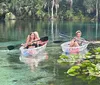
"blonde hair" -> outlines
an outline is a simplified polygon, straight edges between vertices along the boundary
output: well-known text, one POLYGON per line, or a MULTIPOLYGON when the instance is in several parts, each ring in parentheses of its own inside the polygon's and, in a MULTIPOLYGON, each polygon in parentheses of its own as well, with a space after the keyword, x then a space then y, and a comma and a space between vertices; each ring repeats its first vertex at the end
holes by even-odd
POLYGON ((34 32, 33 32, 38 39, 40 38, 38 32, 36 31, 34 32))
POLYGON ((82 33, 79 29, 78 31, 77 29, 76 34, 78 33, 82 33))
POLYGON ((29 35, 31 36, 31 34, 34 34, 34 38, 40 39, 39 35, 37 31, 33 32, 32 31, 29 35))

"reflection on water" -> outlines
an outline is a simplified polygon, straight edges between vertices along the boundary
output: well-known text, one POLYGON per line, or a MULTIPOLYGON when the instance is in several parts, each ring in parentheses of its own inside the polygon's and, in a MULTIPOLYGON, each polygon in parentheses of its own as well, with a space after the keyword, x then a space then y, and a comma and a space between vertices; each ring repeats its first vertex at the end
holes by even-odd
POLYGON ((31 71, 34 71, 35 68, 38 67, 39 63, 43 61, 48 59, 48 57, 47 52, 43 52, 45 53, 42 53, 33 57, 34 56, 26 56, 28 57, 24 56, 21 56, 19 57, 20 61, 25 63, 26 64, 30 67, 31 71))
POLYGON ((98 32, 99 24, 100 23, 96 22, 96 41, 98 38, 98 32))
POLYGON ((100 25, 99 23, 87 22, 73 22, 57 21, 35 21, 29 20, 25 21, 19 20, 20 21, 10 20, 11 21, 0 22, 0 41, 10 41, 17 40, 15 41, 20 40, 25 40, 28 34, 33 31, 38 31, 41 37, 42 36, 48 35, 50 37, 48 38, 52 40, 52 41, 56 39, 59 39, 59 33, 61 33, 65 35, 71 36, 71 37, 75 36, 75 31, 77 30, 81 30, 84 38, 88 39, 89 40, 98 40, 100 39, 99 35, 100 37, 99 31, 100 33, 100 25))
MULTIPOLYGON (((15 21, 14 20, 10 21, 0 22, 0 46, 4 46, 13 45, 24 43, 28 34, 33 31, 38 31, 40 35, 40 37, 47 35, 49 36, 49 43, 47 46, 46 50, 48 53, 49 59, 46 54, 44 53, 38 56, 34 57, 29 57, 20 56, 20 51, 16 53, 16 51, 18 51, 18 49, 9 51, 8 50, 2 51, 2 49, 0 49, 0 76, 4 77, 0 79, 0 84, 5 85, 46 85, 67 85, 65 84, 72 85, 89 85, 88 83, 78 79, 74 77, 70 77, 65 75, 64 73, 67 69, 69 66, 64 67, 59 65, 58 66, 57 60, 61 54, 61 49, 60 44, 62 43, 52 43, 53 40, 59 40, 63 38, 65 42, 66 41, 69 40, 65 37, 60 38, 59 34, 67 35, 72 37, 75 36, 75 31, 77 30, 81 30, 84 38, 90 40, 100 40, 100 24, 98 23, 99 24, 88 22, 75 22, 57 21, 39 21, 29 20, 21 21, 23 20, 15 21), (27 68, 29 66, 32 72, 27 68), (19 55, 20 57, 20 61, 19 59, 19 55), (48 59, 46 62, 47 57, 48 59), (28 66, 24 65, 27 64, 28 66), (24 62, 26 64, 23 64, 24 62), (36 70, 36 71, 33 70, 37 69, 36 70), (23 63, 21 63, 22 61, 23 63)), ((99 82, 98 82, 100 79, 97 80, 92 82, 91 85, 99 85, 99 82)))
MULTIPOLYGON (((70 53, 66 53, 64 52, 60 55, 60 59, 63 59, 60 61, 68 63, 69 64, 74 65, 75 63, 79 63, 85 59, 86 58, 85 54, 86 55, 87 52, 88 54, 88 50, 86 49, 82 51, 81 51, 77 53, 77 52, 70 53)), ((58 61, 59 63, 59 60, 58 61)))

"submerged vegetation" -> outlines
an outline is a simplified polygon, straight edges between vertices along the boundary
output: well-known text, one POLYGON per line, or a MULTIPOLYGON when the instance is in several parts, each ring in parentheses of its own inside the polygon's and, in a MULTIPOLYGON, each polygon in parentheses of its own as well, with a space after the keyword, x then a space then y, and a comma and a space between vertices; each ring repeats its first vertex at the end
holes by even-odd
POLYGON ((5 19, 5 17, 8 17, 8 19, 24 19, 28 18, 37 19, 51 19, 55 18, 65 20, 89 20, 93 21, 97 19, 96 18, 98 19, 99 14, 100 15, 99 11, 100 7, 99 3, 100 4, 99 0, 0 0, 0 19, 5 19))
POLYGON ((68 68, 67 72, 64 72, 71 76, 76 76, 78 78, 82 78, 80 79, 87 81, 85 80, 90 81, 94 80, 98 77, 100 77, 100 47, 96 48, 94 48, 90 50, 89 49, 89 53, 88 51, 85 55, 78 55, 80 54, 74 55, 76 54, 72 55, 69 55, 71 56, 63 54, 62 54, 58 60, 58 64, 59 63, 62 65, 70 65, 69 70, 68 68))

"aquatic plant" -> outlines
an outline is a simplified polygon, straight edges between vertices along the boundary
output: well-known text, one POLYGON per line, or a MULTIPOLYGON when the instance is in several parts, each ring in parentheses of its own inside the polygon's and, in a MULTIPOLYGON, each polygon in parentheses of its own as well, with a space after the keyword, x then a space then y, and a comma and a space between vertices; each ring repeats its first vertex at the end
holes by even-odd
POLYGON ((85 55, 75 54, 77 55, 69 55, 71 56, 62 54, 58 60, 57 60, 59 64, 60 64, 63 65, 61 64, 68 65, 69 63, 70 67, 65 73, 71 76, 76 76, 78 78, 82 78, 80 79, 87 81, 85 80, 89 81, 90 79, 90 81, 94 80, 98 77, 100 77, 100 47, 96 48, 94 48, 90 50, 89 49, 89 53, 88 51, 85 55))
POLYGON ((72 55, 74 54, 70 55, 63 54, 59 57, 61 58, 57 60, 57 62, 63 65, 67 65, 66 64, 70 65, 74 65, 74 63, 78 61, 79 57, 79 55, 72 55))

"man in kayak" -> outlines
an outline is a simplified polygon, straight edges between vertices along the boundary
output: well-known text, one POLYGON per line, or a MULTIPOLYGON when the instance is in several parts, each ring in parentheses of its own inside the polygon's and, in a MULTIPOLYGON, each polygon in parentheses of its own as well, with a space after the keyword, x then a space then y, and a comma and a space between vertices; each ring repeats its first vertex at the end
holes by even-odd
POLYGON ((25 44, 21 44, 26 48, 28 48, 32 46, 37 47, 37 46, 39 43, 38 39, 39 41, 40 39, 38 32, 34 31, 36 32, 32 32, 27 36, 26 43, 25 44))
POLYGON ((76 36, 72 39, 70 43, 70 47, 73 47, 82 46, 82 43, 87 41, 85 39, 81 37, 82 34, 80 30, 79 30, 77 31, 76 32, 76 36))

